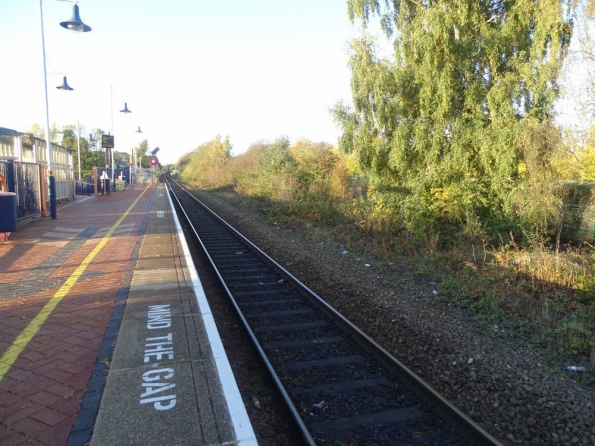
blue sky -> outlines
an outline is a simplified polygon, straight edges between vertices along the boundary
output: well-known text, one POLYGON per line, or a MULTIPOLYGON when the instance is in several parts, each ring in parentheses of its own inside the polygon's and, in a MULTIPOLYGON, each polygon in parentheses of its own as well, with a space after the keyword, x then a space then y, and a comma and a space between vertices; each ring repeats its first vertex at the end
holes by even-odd
MULTIPOLYGON (((160 146, 159 158, 162 163, 173 163, 183 154, 218 135, 229 136, 235 153, 241 153, 258 140, 272 141, 285 134, 293 142, 300 138, 335 143, 340 133, 328 110, 339 100, 351 102, 347 44, 360 31, 347 20, 346 0, 228 0, 224 2, 200 0, 177 2, 146 0, 80 0, 81 19, 93 29, 81 35, 64 29, 58 23, 71 17, 73 3, 54 0, 43 0, 43 7, 47 60, 50 122, 59 126, 81 122, 87 134, 97 127, 112 132, 112 117, 117 150, 128 151, 145 137, 152 147, 160 146), (65 74, 73 92, 56 90, 65 74), (119 113, 125 101, 132 114, 119 113), (144 134, 133 132, 140 126, 144 134)), ((0 126, 23 131, 34 123, 45 124, 39 0, 5 0, 0 7, 0 52, 4 61, 0 76, 0 126)))

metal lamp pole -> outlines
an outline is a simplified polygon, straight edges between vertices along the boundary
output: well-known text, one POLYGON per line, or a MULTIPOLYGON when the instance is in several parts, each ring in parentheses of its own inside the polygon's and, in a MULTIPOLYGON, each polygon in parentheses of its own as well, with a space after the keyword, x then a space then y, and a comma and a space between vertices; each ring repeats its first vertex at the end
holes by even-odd
POLYGON ((97 163, 98 163, 98 156, 97 149, 95 144, 95 140, 93 136, 93 134, 89 134, 89 140, 88 140, 92 150, 92 151, 96 153, 92 156, 94 158, 94 162, 97 163))
POLYGON ((81 161, 80 142, 80 123, 77 119, 77 138, 78 158, 78 180, 80 183, 81 179, 81 161))
MULTIPOLYGON (((138 168, 137 170, 136 163, 139 158, 138 154, 135 150, 135 167, 136 173, 135 182, 137 185, 139 181, 140 169, 140 160, 138 163, 138 168)), ((136 133, 143 133, 140 128, 140 126, 138 126, 136 133)))
POLYGON ((120 110, 121 114, 122 113, 128 114, 133 113, 128 109, 126 101, 125 104, 124 109, 120 110))
POLYGON ((43 16, 42 0, 40 0, 39 7, 41 26, 42 51, 43 57, 44 86, 45 98, 46 126, 46 145, 49 187, 50 215, 52 219, 56 219, 56 194, 55 179, 53 176, 53 168, 52 155, 50 131, 48 98, 47 77, 46 61, 43 16))
MULTIPOLYGON (((110 93, 111 105, 110 109, 111 115, 111 119, 112 135, 114 134, 113 123, 113 87, 110 87, 110 93)), ((114 170, 115 172, 114 163, 114 155, 115 147, 113 147, 111 153, 111 157, 112 177, 111 182, 112 180, 112 184, 114 184, 114 170)), ((120 110, 121 113, 124 113, 126 114, 133 113, 128 109, 126 101, 125 104, 124 109, 120 110)))
MULTIPOLYGON (((42 0, 39 0, 39 7, 41 30, 42 51, 44 80, 46 131, 46 143, 49 189, 50 215, 51 219, 56 219, 56 189, 55 178, 53 175, 53 166, 50 127, 48 96, 46 58, 44 29, 42 0)), ((61 22, 60 25, 71 30, 81 32, 88 32, 92 29, 83 23, 80 18, 78 5, 75 2, 73 10, 73 16, 69 21, 61 22)), ((64 80, 66 85, 66 78, 64 80)))

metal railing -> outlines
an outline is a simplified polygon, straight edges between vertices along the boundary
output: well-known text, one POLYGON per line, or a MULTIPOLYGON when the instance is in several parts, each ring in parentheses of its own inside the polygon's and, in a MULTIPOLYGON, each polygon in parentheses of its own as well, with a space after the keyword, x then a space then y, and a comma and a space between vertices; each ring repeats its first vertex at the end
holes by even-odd
POLYGON ((14 162, 15 187, 15 191, 17 199, 17 219, 24 218, 40 214, 42 209, 41 186, 41 169, 40 164, 20 162, 14 162))

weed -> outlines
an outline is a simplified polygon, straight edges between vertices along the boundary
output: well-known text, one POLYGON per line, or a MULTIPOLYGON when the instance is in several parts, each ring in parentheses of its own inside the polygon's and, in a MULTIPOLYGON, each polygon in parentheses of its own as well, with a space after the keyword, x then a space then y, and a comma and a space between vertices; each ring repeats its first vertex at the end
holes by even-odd
POLYGON ((356 252, 352 251, 348 251, 347 254, 347 258, 350 260, 355 262, 357 260, 358 256, 358 254, 356 252))
POLYGON ((354 262, 362 254, 370 254, 424 276, 439 284, 441 303, 470 311, 478 322, 507 328, 507 334, 514 331, 545 351, 561 355, 573 354, 587 359, 593 345, 593 321, 595 317, 595 250, 592 245, 569 246, 550 246, 548 240, 538 237, 524 236, 524 246, 512 234, 500 237, 500 243, 493 247, 488 244, 487 231, 475 217, 468 216, 458 235, 451 229, 448 234, 429 230, 422 235, 409 231, 393 212, 393 207, 381 200, 346 199, 334 200, 311 197, 286 201, 246 195, 233 199, 226 189, 225 200, 251 206, 272 222, 303 228, 316 239, 332 238, 347 248, 346 258, 354 262))

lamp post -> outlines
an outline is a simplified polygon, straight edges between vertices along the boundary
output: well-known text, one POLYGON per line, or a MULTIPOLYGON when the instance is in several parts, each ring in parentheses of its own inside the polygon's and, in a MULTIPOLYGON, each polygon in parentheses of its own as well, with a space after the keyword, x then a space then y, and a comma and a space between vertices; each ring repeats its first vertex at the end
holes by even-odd
MULTIPOLYGON (((126 101, 124 107, 122 110, 119 111, 122 113, 129 114, 132 112, 128 109, 126 101)), ((113 174, 113 169, 112 171, 112 176, 113 174)), ((113 151, 112 154, 113 156, 113 151)), ((113 163, 113 158, 112 161, 113 163)))
MULTIPOLYGON (((80 172, 80 126, 78 120, 77 121, 77 134, 78 156, 78 167, 79 175, 78 180, 81 181, 80 172)), ((67 79, 66 76, 63 76, 63 83, 55 88, 66 91, 73 91, 74 89, 68 85, 67 79)))
MULTIPOLYGON (((113 87, 110 87, 110 93, 111 105, 110 109, 111 115, 111 128, 112 134, 114 134, 113 107, 113 87)), ((112 169, 112 173, 111 178, 112 184, 114 184, 114 152, 115 148, 116 147, 112 148, 111 157, 110 161, 112 169)), ((126 114, 133 113, 128 109, 126 101, 124 104, 124 109, 120 110, 121 113, 124 113, 126 114)))
MULTIPOLYGON (((131 150, 130 168, 131 170, 131 184, 132 182, 132 164, 133 156, 131 155, 134 155, 134 161, 135 179, 134 177, 135 183, 138 183, 138 178, 140 171, 140 164, 137 170, 137 167, 138 153, 135 153, 135 151, 134 146, 131 150)), ((141 134, 143 133, 139 125, 138 128, 135 132, 141 134)))
MULTIPOLYGON (((78 180, 81 181, 81 171, 80 148, 80 124, 78 119, 77 122, 77 136, 78 158, 78 180)), ((62 90, 71 91, 74 89, 68 85, 66 76, 64 76, 62 85, 56 87, 56 88, 62 90)))
MULTIPOLYGON (((46 143, 49 189, 50 215, 51 219, 56 219, 56 187, 55 180, 53 173, 52 149, 51 145, 49 112, 48 97, 47 76, 46 59, 43 14, 42 0, 39 0, 39 7, 41 30, 42 51, 44 80, 46 129, 46 143)), ((75 2, 73 10, 73 16, 69 21, 61 22, 60 25, 70 30, 81 32, 88 32, 92 29, 83 23, 80 18, 78 5, 75 2)), ((56 88, 69 90, 70 88, 66 81, 66 77, 64 77, 64 82, 62 86, 56 88)))
POLYGON ((95 145, 96 140, 94 139, 93 134, 90 134, 89 137, 89 142, 93 151, 95 152, 95 155, 93 157, 95 162, 98 163, 98 159, 97 158, 98 154, 97 153, 97 149, 95 145))
POLYGON ((77 121, 77 139, 78 159, 78 180, 80 183, 81 179, 81 161, 80 142, 80 123, 78 119, 77 121))

